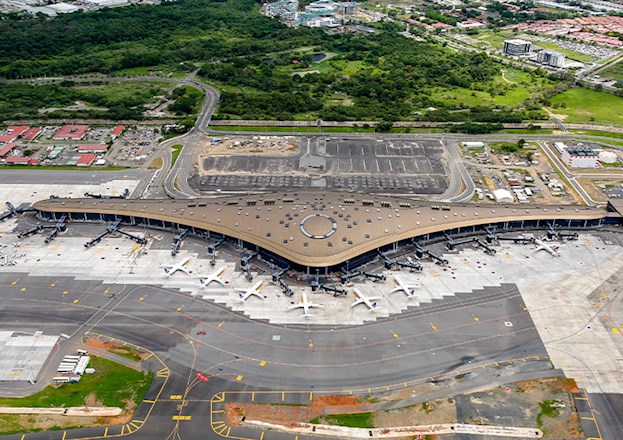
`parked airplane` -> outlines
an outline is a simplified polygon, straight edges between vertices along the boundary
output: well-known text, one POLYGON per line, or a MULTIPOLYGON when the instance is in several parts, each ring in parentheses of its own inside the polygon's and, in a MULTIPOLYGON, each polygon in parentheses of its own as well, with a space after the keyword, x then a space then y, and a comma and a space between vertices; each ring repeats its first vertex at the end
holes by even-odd
POLYGON ((308 301, 307 297, 306 292, 302 292, 302 302, 299 303, 295 305, 289 307, 288 310, 292 310, 298 308, 303 308, 304 310, 303 317, 312 317, 315 316, 309 313, 309 308, 317 307, 319 308, 323 308, 324 306, 322 305, 313 303, 308 301))
POLYGON ((246 289, 242 288, 239 288, 235 290, 239 292, 239 297, 241 302, 245 302, 250 296, 254 295, 262 299, 264 297, 260 294, 258 289, 261 287, 264 281, 262 280, 261 280, 251 287, 246 289))
POLYGON ((412 298, 416 297, 415 290, 416 285, 409 285, 399 277, 396 275, 392 275, 397 286, 389 292, 391 293, 389 294, 401 291, 405 293, 408 298, 412 298))
POLYGON ((205 278, 200 278, 199 282, 202 287, 206 287, 212 282, 216 282, 220 284, 225 287, 226 283, 220 276, 226 269, 226 267, 222 267, 218 269, 213 273, 205 278))
POLYGON ((165 276, 169 277, 178 271, 182 271, 188 275, 190 275, 190 272, 186 269, 185 265, 190 261, 190 257, 185 257, 181 262, 174 265, 163 265, 161 266, 165 268, 164 269, 165 276))
POLYGON ((357 288, 353 288, 354 293, 358 298, 351 306, 351 308, 359 304, 365 304, 369 309, 371 311, 381 308, 377 306, 376 300, 382 299, 380 297, 368 297, 364 294, 357 288))
POLYGON ((553 256, 555 256, 560 257, 561 255, 559 251, 559 247, 550 245, 540 239, 535 239, 534 242, 539 246, 535 249, 535 253, 536 252, 540 250, 544 250, 551 254, 553 256))

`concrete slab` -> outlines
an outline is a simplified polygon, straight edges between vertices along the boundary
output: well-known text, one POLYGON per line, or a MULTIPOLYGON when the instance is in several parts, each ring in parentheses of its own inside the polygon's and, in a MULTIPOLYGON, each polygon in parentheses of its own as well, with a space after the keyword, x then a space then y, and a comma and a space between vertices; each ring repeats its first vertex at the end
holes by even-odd
POLYGON ((17 334, 11 331, 0 331, 0 382, 7 381, 35 381, 42 367, 58 341, 58 336, 45 335, 41 334, 37 336, 17 334))

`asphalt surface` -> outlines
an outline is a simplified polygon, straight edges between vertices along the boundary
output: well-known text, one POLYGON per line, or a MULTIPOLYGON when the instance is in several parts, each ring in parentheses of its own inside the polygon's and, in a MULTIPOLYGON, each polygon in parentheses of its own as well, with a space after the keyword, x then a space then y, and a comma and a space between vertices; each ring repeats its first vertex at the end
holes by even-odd
POLYGON ((204 158, 203 168, 211 171, 208 175, 192 177, 191 185, 203 191, 243 191, 249 188, 265 190, 292 188, 337 188, 388 193, 421 194, 441 194, 448 188, 448 167, 445 158, 445 149, 439 141, 424 140, 420 141, 402 140, 380 142, 376 139, 337 137, 328 138, 304 137, 300 141, 300 148, 297 154, 285 156, 258 156, 214 155, 204 158))
MULTIPOLYGON (((23 384, 15 388, 21 393, 35 391, 43 386, 64 354, 70 352, 85 333, 104 335, 137 345, 153 352, 162 365, 152 364, 152 369, 171 371, 165 384, 160 376, 150 391, 149 418, 133 436, 139 438, 166 438, 173 431, 192 439, 198 432, 209 438, 217 438, 217 434, 206 432, 205 419, 211 416, 210 405, 225 404, 209 400, 220 392, 269 390, 287 393, 287 399, 309 399, 310 393, 343 391, 350 392, 384 391, 388 387, 403 387, 406 382, 422 380, 468 368, 495 368, 496 361, 531 358, 540 365, 539 369, 551 368, 538 335, 514 285, 506 285, 463 294, 408 311, 397 317, 361 326, 349 327, 280 326, 254 321, 221 306, 174 291, 148 286, 111 286, 64 277, 33 277, 17 273, 2 273, 0 277, 0 328, 28 332, 44 330, 46 334, 65 333, 72 339, 62 341, 37 385, 23 384), (212 378, 208 383, 198 382, 193 376, 199 370, 212 378), (173 395, 182 395, 189 404, 178 411, 179 401, 169 399, 173 395), (191 416, 191 420, 175 422, 172 417, 179 414, 191 416)), ((101 429, 27 434, 26 439, 53 438, 81 438, 103 430, 101 429)), ((484 386, 490 383, 491 376, 473 377, 469 385, 484 386)), ((142 405, 134 419, 144 421, 148 411, 142 405)), ((510 382, 514 373, 504 369, 498 373, 510 382)), ((265 439, 281 438, 278 434, 266 432, 265 439)), ((109 434, 123 427, 109 428, 109 434)), ((9 391, 4 383, 0 391, 9 391)))

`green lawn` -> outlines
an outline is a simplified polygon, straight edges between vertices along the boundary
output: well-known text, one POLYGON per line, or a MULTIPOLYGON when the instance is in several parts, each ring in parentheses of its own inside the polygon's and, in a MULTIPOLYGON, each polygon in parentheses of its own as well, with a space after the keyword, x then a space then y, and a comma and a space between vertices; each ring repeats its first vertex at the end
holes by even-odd
POLYGON ((183 145, 179 144, 177 144, 172 146, 172 166, 174 165, 180 153, 183 148, 183 145))
POLYGON ((552 104, 551 111, 556 114, 565 114, 568 116, 563 121, 569 123, 591 123, 618 126, 623 126, 623 98, 610 93, 581 88, 573 88, 554 96, 550 100, 552 104), (558 104, 566 103, 566 108, 557 107, 558 104))
POLYGON ((125 408, 128 402, 141 402, 153 379, 153 373, 141 372, 99 357, 91 357, 90 367, 95 368, 96 374, 85 374, 80 382, 72 384, 67 383, 56 386, 49 386, 40 392, 26 398, 0 398, 0 406, 43 407, 65 407, 84 406, 87 394, 94 393, 98 401, 102 402, 104 406, 125 408))
MULTIPOLYGON (((371 133, 375 132, 374 127, 360 127, 356 128, 352 127, 295 127, 273 126, 239 126, 217 125, 210 125, 209 129, 222 131, 243 132, 300 132, 353 133, 371 133)), ((391 133, 441 133, 446 131, 440 128, 409 128, 393 127, 391 133)))
POLYGON ((611 77, 617 80, 623 81, 623 61, 616 64, 615 64, 603 71, 601 73, 602 78, 605 77, 611 77))
POLYGON ((359 428, 374 428, 373 419, 373 413, 359 413, 355 414, 337 414, 329 415, 311 420, 310 423, 318 424, 322 423, 326 424, 359 428))
POLYGON ((546 49, 550 49, 561 53, 565 55, 569 58, 581 62, 589 62, 595 59, 594 57, 581 53, 571 50, 564 48, 555 43, 537 41, 533 41, 532 44, 546 49))

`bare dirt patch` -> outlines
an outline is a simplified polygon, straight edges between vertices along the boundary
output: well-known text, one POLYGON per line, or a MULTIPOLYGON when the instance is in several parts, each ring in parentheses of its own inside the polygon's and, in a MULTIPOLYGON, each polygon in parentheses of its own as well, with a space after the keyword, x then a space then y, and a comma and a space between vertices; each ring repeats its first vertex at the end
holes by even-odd
POLYGON ((364 405, 360 402, 356 396, 346 396, 334 395, 332 396, 318 396, 314 398, 311 405, 266 404, 230 403, 226 405, 226 416, 228 423, 238 426, 243 416, 251 420, 258 420, 287 425, 294 422, 308 422, 313 419, 324 415, 331 414, 357 413, 364 412, 364 405))
POLYGON ((205 143, 201 150, 201 155, 259 155, 284 156, 296 154, 299 150, 299 140, 287 137, 265 136, 254 136, 253 138, 243 137, 239 137, 228 139, 223 139, 214 143, 210 142, 205 143))
POLYGON ((111 342, 105 342, 95 338, 87 338, 84 343, 88 346, 94 348, 103 350, 126 357, 135 356, 141 359, 134 359, 137 361, 143 360, 149 356, 149 354, 140 352, 129 347, 118 344, 111 342))
POLYGON ((443 399, 393 410, 389 410, 376 413, 374 419, 374 423, 376 427, 388 427, 435 424, 450 423, 456 423, 457 419, 457 414, 454 399, 443 399))

